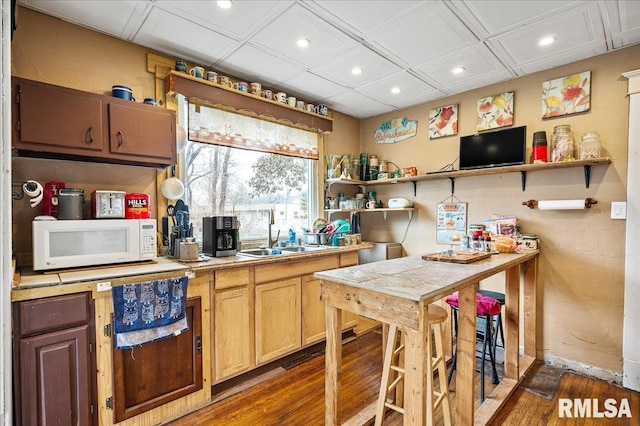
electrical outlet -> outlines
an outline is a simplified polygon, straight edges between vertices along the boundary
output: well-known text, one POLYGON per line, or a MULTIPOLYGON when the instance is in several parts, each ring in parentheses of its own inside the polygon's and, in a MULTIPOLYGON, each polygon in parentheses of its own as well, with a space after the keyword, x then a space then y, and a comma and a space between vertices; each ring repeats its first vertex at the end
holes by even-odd
POLYGON ((625 202, 611 202, 611 219, 626 219, 626 213, 627 203, 625 202))
POLYGON ((111 290, 111 282, 107 282, 101 282, 97 283, 97 291, 99 292, 111 290))

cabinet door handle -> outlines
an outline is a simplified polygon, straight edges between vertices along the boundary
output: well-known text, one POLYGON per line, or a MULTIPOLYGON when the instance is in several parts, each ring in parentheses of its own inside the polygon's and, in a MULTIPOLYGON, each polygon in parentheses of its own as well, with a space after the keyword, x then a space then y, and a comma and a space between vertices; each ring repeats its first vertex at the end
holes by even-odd
POLYGON ((94 141, 92 134, 92 126, 91 128, 90 126, 85 135, 85 140, 87 145, 91 145, 94 141))
POLYGON ((123 135, 121 131, 118 131, 116 135, 118 147, 120 147, 122 146, 124 141, 123 140, 123 135))
POLYGON ((199 355, 201 354, 202 346, 202 340, 200 335, 196 336, 196 340, 195 344, 196 354, 199 355))

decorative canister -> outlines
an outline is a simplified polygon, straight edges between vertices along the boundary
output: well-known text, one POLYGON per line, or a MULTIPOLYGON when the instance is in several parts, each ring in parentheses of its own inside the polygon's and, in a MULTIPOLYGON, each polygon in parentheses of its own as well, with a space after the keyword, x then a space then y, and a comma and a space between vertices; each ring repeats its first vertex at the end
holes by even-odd
POLYGON ((388 171, 388 162, 385 160, 380 160, 379 165, 379 173, 387 173, 388 171))
POLYGON ((573 134, 571 131, 570 125, 559 125, 554 127, 554 131, 551 137, 553 146, 552 151, 552 162, 569 161, 574 159, 573 153, 574 147, 574 141, 573 134))
POLYGON ((128 193, 125 197, 125 219, 139 219, 150 218, 150 197, 148 194, 134 193, 128 193))
POLYGON ((547 163, 547 146, 546 131, 539 131, 533 134, 532 159, 532 163, 547 163))
POLYGON ((581 142, 579 146, 579 159, 589 159, 600 158, 600 143, 599 136, 597 132, 587 132, 582 135, 581 142))
POLYGON ((63 220, 83 220, 84 190, 77 188, 61 188, 58 192, 58 209, 57 218, 63 220))

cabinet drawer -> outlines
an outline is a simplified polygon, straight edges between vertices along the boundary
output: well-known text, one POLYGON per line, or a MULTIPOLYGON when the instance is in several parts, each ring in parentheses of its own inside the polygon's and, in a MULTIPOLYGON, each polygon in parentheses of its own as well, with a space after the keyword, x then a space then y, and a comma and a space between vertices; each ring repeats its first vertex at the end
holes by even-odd
POLYGON ((214 286, 216 290, 249 285, 251 280, 251 274, 252 268, 233 268, 235 269, 216 270, 214 277, 214 286))
POLYGON ((268 282, 288 278, 311 274, 315 272, 332 269, 337 269, 339 266, 339 255, 321 256, 311 260, 305 260, 282 262, 258 266, 255 267, 255 278, 256 284, 268 282))
POLYGON ((18 311, 19 332, 21 336, 46 332, 66 327, 89 323, 91 320, 91 298, 90 293, 80 293, 34 300, 19 302, 18 311))
POLYGON ((358 265, 359 260, 357 251, 353 251, 355 252, 352 252, 340 254, 340 267, 346 267, 351 266, 358 265))

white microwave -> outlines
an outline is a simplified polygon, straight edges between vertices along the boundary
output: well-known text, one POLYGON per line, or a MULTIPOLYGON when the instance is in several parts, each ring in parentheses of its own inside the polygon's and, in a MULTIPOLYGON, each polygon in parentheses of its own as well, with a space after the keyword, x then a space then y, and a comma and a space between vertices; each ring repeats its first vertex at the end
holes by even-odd
POLYGON ((156 219, 98 219, 96 220, 39 220, 33 221, 33 267, 34 271, 121 263, 148 260, 157 257, 156 236, 156 219))

